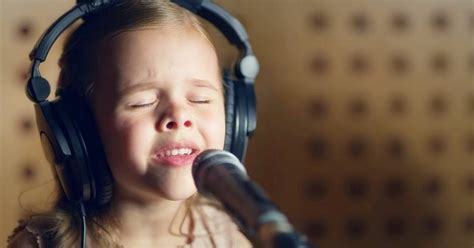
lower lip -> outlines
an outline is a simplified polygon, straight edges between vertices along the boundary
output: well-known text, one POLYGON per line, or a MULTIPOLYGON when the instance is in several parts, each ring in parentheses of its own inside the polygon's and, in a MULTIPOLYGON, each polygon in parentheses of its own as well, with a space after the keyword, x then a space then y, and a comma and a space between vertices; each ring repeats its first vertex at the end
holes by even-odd
POLYGON ((197 153, 192 153, 194 154, 186 155, 166 156, 156 156, 153 158, 154 162, 160 165, 166 166, 169 167, 183 167, 192 165, 196 156, 197 156, 197 153))

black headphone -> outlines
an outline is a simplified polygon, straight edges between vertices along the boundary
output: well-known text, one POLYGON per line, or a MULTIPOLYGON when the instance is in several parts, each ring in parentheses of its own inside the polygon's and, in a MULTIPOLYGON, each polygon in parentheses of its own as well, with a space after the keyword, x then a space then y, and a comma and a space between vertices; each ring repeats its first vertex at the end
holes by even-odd
MULTIPOLYGON (((58 37, 72 24, 79 19, 91 14, 95 14, 121 0, 78 0, 76 6, 64 14, 49 27, 38 41, 30 54, 31 66, 30 77, 27 84, 26 93, 29 99, 35 103, 36 119, 41 141, 46 158, 52 164, 66 196, 71 203, 85 204, 89 207, 98 207, 103 206, 110 202, 113 190, 113 179, 106 160, 94 119, 88 105, 77 101, 75 97, 67 91, 61 91, 53 101, 46 100, 50 94, 50 85, 46 79, 41 76, 39 69, 40 64, 45 61, 50 49, 58 37)), ((250 45, 246 31, 240 22, 223 9, 209 0, 173 0, 171 1, 205 19, 218 28, 230 42, 239 49, 240 55, 233 69, 224 74, 224 80, 226 91, 226 126, 225 149, 236 155, 240 160, 244 159, 248 139, 256 127, 256 102, 254 88, 254 80, 258 73, 259 65, 250 45)))

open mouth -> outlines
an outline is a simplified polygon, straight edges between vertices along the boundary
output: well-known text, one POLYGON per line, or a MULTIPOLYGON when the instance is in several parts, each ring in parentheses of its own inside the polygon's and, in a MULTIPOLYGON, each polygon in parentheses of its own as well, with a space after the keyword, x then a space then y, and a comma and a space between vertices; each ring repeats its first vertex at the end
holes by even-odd
POLYGON ((171 149, 159 152, 157 155, 159 157, 164 157, 179 156, 190 155, 196 152, 196 150, 195 149, 187 148, 181 148, 177 149, 171 149))
POLYGON ((156 152, 153 157, 154 163, 163 166, 176 167, 191 166, 193 163, 195 158, 199 153, 199 149, 186 146, 181 147, 177 146, 172 148, 170 147, 161 149, 156 152))

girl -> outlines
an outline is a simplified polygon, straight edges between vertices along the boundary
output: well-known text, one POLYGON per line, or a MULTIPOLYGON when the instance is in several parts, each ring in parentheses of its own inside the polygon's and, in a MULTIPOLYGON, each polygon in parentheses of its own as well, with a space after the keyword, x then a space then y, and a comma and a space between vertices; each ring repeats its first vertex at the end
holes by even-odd
MULTIPOLYGON (((111 172, 114 179, 114 188, 111 203, 99 211, 87 208, 87 246, 92 247, 251 247, 248 241, 216 203, 197 195, 191 171, 192 161, 202 151, 208 149, 223 149, 225 133, 224 93, 216 51, 196 17, 186 10, 164 0, 126 0, 116 4, 105 12, 89 18, 72 33, 66 42, 60 64, 59 87, 66 89, 91 107, 111 172)), ((54 208, 48 213, 34 215, 19 225, 9 239, 9 247, 77 247, 80 242, 80 228, 74 211, 61 192, 54 208)))

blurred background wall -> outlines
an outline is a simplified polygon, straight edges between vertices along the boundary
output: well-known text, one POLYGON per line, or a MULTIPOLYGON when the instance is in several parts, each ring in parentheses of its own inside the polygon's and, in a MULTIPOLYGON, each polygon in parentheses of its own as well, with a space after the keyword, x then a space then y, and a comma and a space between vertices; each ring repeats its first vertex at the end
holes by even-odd
MULTIPOLYGON (((474 243, 474 2, 470 0, 332 0, 216 0, 240 19, 249 32, 253 46, 261 64, 261 72, 256 83, 258 102, 258 129, 250 144, 246 163, 252 177, 267 190, 272 198, 290 218, 297 228, 323 247, 438 247, 471 248, 474 243)), ((43 30, 74 3, 70 0, 1 0, 1 7, 0 158, 0 221, 0 246, 4 246, 6 239, 18 220, 29 210, 47 207, 53 189, 52 174, 43 156, 36 131, 32 105, 23 94, 29 65, 28 54, 43 30)), ((56 63, 61 47, 61 40, 53 49, 48 60, 42 67, 43 74, 53 83, 59 74, 56 63)), ((224 54, 223 61, 231 61, 224 54)), ((218 48, 226 45, 218 42, 218 48)))

